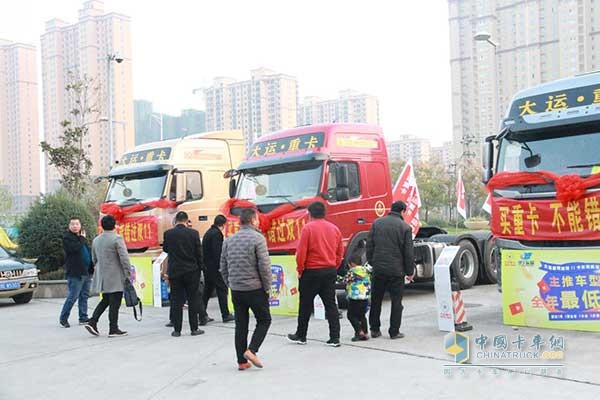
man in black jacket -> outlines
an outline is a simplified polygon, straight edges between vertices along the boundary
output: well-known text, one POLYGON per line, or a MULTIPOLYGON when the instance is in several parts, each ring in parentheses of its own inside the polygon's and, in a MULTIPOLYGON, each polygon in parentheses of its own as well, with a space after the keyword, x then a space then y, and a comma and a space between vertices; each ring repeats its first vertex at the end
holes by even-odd
POLYGON ((87 242, 85 230, 82 229, 81 222, 77 216, 70 219, 68 231, 63 235, 63 247, 65 254, 65 269, 68 286, 68 294, 60 314, 59 321, 60 325, 66 328, 70 327, 68 320, 72 308, 76 301, 78 302, 79 314, 79 325, 86 324, 89 319, 87 314, 89 293, 93 271, 93 266, 90 249, 87 242))
POLYGON ((406 209, 406 204, 400 201, 392 203, 390 214, 375 221, 370 230, 367 241, 366 252, 367 259, 373 270, 371 294, 371 308, 369 316, 369 323, 371 327, 371 336, 375 338, 381 336, 380 326, 381 326, 380 318, 382 302, 385 292, 389 292, 391 300, 391 312, 389 334, 391 339, 396 339, 404 337, 400 330, 403 307, 402 298, 404 289, 405 277, 412 281, 415 271, 412 229, 403 219, 403 215, 406 209))
POLYGON ((183 299, 187 293, 189 322, 192 336, 203 334, 202 330, 198 329, 198 314, 200 305, 199 292, 200 275, 203 268, 202 259, 202 248, 198 231, 187 227, 186 225, 189 218, 186 212, 181 211, 176 214, 175 220, 176 226, 164 233, 163 249, 168 255, 168 261, 167 277, 170 282, 172 294, 171 312, 174 329, 172 336, 177 337, 181 336, 183 299))
MULTIPOLYGON (((225 216, 221 215, 217 215, 214 220, 214 224, 211 227, 205 234, 202 241, 204 263, 206 268, 205 273, 205 285, 203 295, 203 301, 205 310, 212 293, 216 289, 218 299, 223 322, 229 322, 235 319, 229 312, 227 299, 228 289, 219 271, 222 248, 224 238, 223 234, 227 220, 225 216)), ((208 321, 208 314, 204 316, 208 321)))

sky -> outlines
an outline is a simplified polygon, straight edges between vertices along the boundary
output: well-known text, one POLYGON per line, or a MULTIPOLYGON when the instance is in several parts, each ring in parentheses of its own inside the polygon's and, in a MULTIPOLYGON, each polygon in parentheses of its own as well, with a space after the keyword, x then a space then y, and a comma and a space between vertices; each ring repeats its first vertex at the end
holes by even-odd
MULTIPOLYGON (((452 131, 449 50, 448 7, 446 0, 406 1, 373 0, 367 1, 310 0, 296 1, 244 0, 199 1, 194 0, 104 0, 105 11, 124 13, 132 18, 134 98, 153 101, 155 110, 178 115, 183 108, 202 108, 202 98, 191 93, 193 89, 210 85, 215 76, 226 76, 241 80, 250 79, 250 69, 262 67, 298 77, 300 100, 305 96, 335 98, 340 90, 351 89, 378 96, 380 105, 380 122, 388 139, 408 134, 430 139, 435 146, 451 139, 452 131)), ((74 24, 84 0, 1 0, 3 11, 0 15, 0 38, 39 45, 45 21, 58 17, 74 24)))

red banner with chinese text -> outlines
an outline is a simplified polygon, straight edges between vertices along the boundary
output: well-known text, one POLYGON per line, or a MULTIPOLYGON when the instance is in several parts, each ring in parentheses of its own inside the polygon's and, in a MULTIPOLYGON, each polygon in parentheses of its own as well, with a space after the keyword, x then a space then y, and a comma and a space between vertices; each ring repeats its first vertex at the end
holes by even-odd
POLYGON ((124 238, 126 245, 128 249, 136 249, 150 247, 155 247, 159 246, 158 233, 158 218, 154 216, 145 216, 143 217, 126 217, 121 219, 116 226, 116 232, 124 238))
POLYGON ((519 200, 496 197, 492 199, 493 209, 491 221, 491 229, 494 236, 519 240, 600 240, 600 193, 589 193, 576 200, 565 202, 556 199, 548 200, 519 200))

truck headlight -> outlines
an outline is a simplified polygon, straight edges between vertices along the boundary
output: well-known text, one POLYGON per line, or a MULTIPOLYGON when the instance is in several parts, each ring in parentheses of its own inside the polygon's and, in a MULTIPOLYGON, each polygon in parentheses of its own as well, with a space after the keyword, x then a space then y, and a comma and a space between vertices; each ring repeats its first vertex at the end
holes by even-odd
POLYGON ((23 277, 37 277, 38 273, 38 272, 37 268, 32 268, 28 269, 25 269, 23 272, 23 277))

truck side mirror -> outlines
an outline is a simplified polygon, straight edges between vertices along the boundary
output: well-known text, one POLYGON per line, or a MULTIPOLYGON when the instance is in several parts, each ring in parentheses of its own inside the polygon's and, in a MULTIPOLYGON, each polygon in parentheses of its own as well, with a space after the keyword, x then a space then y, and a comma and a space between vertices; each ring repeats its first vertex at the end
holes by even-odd
POLYGON ((493 175, 493 166, 494 144, 493 142, 494 136, 486 138, 484 145, 483 158, 483 168, 482 183, 487 184, 493 175))
POLYGON ((339 201, 346 201, 350 199, 350 192, 348 187, 339 187, 339 185, 336 189, 336 200, 339 201))
POLYGON ((237 190, 237 185, 235 179, 231 178, 229 182, 229 196, 230 198, 234 198, 236 194, 237 190))
POLYGON ((336 201, 344 201, 349 200, 350 196, 349 185, 349 176, 348 165, 338 164, 336 167, 336 201))
POLYGON ((349 174, 347 165, 339 164, 336 167, 336 187, 339 188, 348 188, 349 184, 349 174))
POLYGON ((182 173, 176 173, 173 175, 173 179, 176 179, 176 202, 179 204, 184 203, 186 200, 186 188, 185 175, 182 173))

